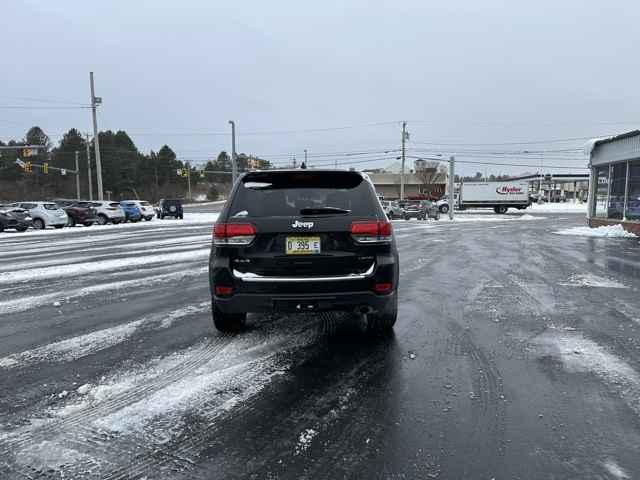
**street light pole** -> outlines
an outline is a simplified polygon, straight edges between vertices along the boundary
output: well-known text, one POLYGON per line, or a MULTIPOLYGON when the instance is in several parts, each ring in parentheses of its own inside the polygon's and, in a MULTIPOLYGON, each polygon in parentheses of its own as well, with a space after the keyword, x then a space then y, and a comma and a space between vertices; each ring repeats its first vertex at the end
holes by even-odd
POLYGON ((80 187, 80 180, 79 159, 79 151, 75 150, 75 161, 76 183, 76 196, 78 201, 79 201, 81 196, 80 187))
POLYGON ((191 168, 189 162, 186 162, 187 172, 188 192, 188 198, 191 202, 192 199, 191 186, 190 173, 191 175, 191 168))
POLYGON ((88 184, 88 188, 89 200, 93 200, 92 176, 92 174, 90 148, 89 134, 86 134, 86 156, 87 162, 88 184))
POLYGON ((405 186, 405 151, 406 129, 406 120, 402 125, 402 135, 401 162, 400 195, 400 200, 404 200, 405 186))
POLYGON ((455 196, 454 191, 455 163, 455 157, 451 155, 449 162, 449 217, 452 221, 454 218, 455 196))
POLYGON ((232 156, 231 160, 232 164, 232 187, 235 183, 238 175, 237 169, 236 154, 236 146, 235 127, 235 123, 232 119, 228 122, 232 128, 232 156))
POLYGON ((101 165, 101 160, 99 144, 96 109, 97 111, 97 105, 102 104, 102 97, 95 97, 94 79, 93 72, 90 72, 91 107, 92 111, 92 117, 94 136, 94 142, 96 161, 97 191, 98 200, 103 201, 103 189, 101 165))

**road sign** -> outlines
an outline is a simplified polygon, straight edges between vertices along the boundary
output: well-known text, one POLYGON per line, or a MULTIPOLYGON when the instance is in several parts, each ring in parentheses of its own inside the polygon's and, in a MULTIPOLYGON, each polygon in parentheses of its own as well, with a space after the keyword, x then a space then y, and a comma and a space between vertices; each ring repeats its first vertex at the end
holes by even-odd
POLYGON ((182 176, 182 169, 177 169, 176 172, 178 176, 182 176))
POLYGON ((17 159, 15 160, 15 164, 16 164, 22 168, 25 168, 25 162, 21 161, 23 160, 17 159))
POLYGON ((65 175, 67 174, 67 170, 65 169, 61 169, 60 171, 61 175, 65 175))

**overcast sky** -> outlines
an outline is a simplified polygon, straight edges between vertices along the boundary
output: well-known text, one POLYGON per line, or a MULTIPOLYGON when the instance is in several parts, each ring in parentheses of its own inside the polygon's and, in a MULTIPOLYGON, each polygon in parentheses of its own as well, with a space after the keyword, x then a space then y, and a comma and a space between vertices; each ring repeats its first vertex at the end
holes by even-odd
MULTIPOLYGON (((597 136, 630 130, 640 126, 640 63, 636 58, 640 40, 640 2, 571 0, 503 1, 474 0, 437 2, 424 0, 382 1, 221 1, 217 0, 145 1, 8 0, 3 4, 0 34, 3 68, 0 83, 0 139, 21 138, 28 127, 39 124, 56 142, 68 128, 91 129, 88 109, 10 109, 6 106, 62 106, 89 103, 89 70, 95 71, 97 93, 105 101, 99 112, 100 129, 127 130, 143 152, 168 144, 184 159, 202 161, 230 148, 229 118, 238 124, 238 150, 282 162, 307 148, 310 153, 372 151, 370 156, 340 158, 340 163, 355 158, 384 159, 356 165, 362 168, 388 164, 396 153, 376 153, 399 148, 401 120, 408 120, 410 155, 425 156, 431 148, 467 161, 505 162, 539 165, 541 155, 474 155, 476 151, 562 150, 581 147, 583 140, 501 146, 461 145, 534 141, 597 136), (335 127, 354 127, 337 130, 307 131, 335 127)), ((580 152, 546 152, 542 158, 546 166, 584 165, 580 152)), ((459 164, 463 172, 519 172, 536 168, 459 164)), ((334 159, 311 157, 318 165, 334 159)))

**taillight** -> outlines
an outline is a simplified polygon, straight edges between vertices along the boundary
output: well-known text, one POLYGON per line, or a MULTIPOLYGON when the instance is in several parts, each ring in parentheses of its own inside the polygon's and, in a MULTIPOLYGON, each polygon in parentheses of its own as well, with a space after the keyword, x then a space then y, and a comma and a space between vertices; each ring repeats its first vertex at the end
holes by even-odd
POLYGON ((220 296, 230 296, 233 292, 233 288, 229 286, 225 286, 217 285, 214 288, 215 295, 220 296))
POLYGON ((374 292, 382 295, 391 293, 393 289, 393 287, 392 283, 376 283, 373 288, 374 292))
POLYGON ((256 232, 255 227, 249 223, 216 223, 213 230, 214 244, 219 245, 241 246, 248 245, 254 240, 256 232))
POLYGON ((386 221, 378 221, 374 222, 352 222, 350 231, 352 238, 359 243, 389 243, 392 239, 392 226, 390 222, 386 221))

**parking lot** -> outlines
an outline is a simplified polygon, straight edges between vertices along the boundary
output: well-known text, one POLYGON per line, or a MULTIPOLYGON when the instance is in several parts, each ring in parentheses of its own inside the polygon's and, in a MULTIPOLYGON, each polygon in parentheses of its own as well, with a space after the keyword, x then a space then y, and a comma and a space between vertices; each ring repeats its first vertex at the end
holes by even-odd
POLYGON ((215 333, 211 320, 206 266, 216 206, 185 210, 185 221, 169 220, 111 226, 2 234, 0 243, 0 478, 210 479, 215 478, 632 478, 640 469, 640 247, 638 238, 594 238, 554 234, 560 230, 585 224, 584 213, 459 213, 455 221, 393 221, 400 255, 400 312, 393 336, 367 336, 360 320, 350 315, 250 315, 247 330, 235 336, 215 333))

